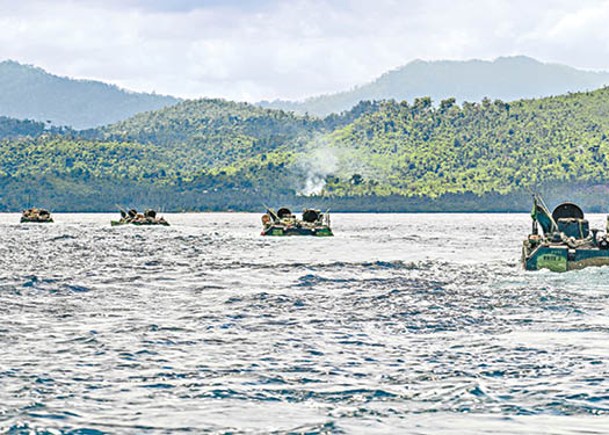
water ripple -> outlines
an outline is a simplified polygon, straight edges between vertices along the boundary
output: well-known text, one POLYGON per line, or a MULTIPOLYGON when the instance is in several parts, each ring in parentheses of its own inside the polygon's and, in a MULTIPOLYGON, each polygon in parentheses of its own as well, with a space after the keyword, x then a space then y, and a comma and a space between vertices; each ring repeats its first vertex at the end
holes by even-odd
POLYGON ((0 420, 0 434, 195 433, 483 433, 548 432, 561 434, 604 433, 609 409, 609 294, 606 290, 609 267, 560 274, 523 272, 518 263, 521 236, 528 230, 527 216, 511 215, 336 215, 336 236, 331 239, 267 239, 259 237, 258 215, 238 214, 171 215, 172 228, 111 228, 105 215, 56 215, 56 224, 45 226, 15 225, 16 215, 0 215, 0 420))

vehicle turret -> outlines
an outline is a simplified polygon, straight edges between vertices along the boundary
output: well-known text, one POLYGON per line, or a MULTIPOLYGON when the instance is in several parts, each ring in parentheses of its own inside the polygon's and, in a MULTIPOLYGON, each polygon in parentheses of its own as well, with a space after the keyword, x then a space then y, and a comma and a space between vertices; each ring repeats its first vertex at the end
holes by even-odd
POLYGON ((537 270, 545 268, 555 271, 563 271, 591 266, 609 265, 609 242, 607 234, 599 235, 600 230, 591 229, 582 209, 576 204, 569 202, 565 202, 558 205, 551 214, 539 195, 535 194, 533 198, 533 207, 531 215, 533 221, 532 232, 523 243, 522 261, 526 270, 537 270), (542 235, 538 234, 538 224, 542 229, 542 235))

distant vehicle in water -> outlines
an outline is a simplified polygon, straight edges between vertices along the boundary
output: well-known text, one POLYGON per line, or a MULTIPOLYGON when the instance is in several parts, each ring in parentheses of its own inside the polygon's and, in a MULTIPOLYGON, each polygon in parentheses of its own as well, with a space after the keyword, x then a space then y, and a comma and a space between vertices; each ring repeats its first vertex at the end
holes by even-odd
POLYGON ((531 234, 523 241, 522 260, 525 270, 539 270, 545 268, 554 271, 560 272, 594 266, 609 265, 609 228, 605 228, 605 234, 599 235, 600 230, 594 229, 590 230, 589 223, 580 207, 568 202, 558 205, 551 214, 538 194, 533 196, 534 205, 531 214, 533 221, 531 234), (541 226, 541 234, 538 233, 541 226))
POLYGON ((20 221, 22 223, 52 223, 54 222, 49 211, 45 209, 35 208, 30 208, 22 211, 22 215, 20 221))
POLYGON ((131 209, 128 211, 121 209, 120 211, 121 215, 121 219, 117 221, 118 220, 112 220, 111 223, 112 226, 124 225, 156 225, 169 226, 169 223, 162 217, 158 217, 156 211, 151 209, 144 210, 144 213, 140 213, 135 209, 131 209))
POLYGON ((319 236, 334 236, 330 226, 330 216, 328 212, 323 213, 319 210, 311 209, 305 209, 302 215, 302 219, 298 219, 288 208, 280 208, 276 213, 273 209, 267 208, 267 212, 262 217, 263 230, 261 235, 266 236, 289 236, 296 235, 319 236))

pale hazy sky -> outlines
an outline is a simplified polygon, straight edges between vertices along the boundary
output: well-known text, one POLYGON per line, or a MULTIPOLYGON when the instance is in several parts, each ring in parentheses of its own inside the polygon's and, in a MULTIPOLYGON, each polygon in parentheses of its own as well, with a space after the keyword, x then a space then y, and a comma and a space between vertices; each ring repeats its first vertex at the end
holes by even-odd
POLYGON ((0 0, 0 60, 9 59, 39 66, 57 75, 102 80, 129 89, 193 98, 206 96, 253 101, 278 98, 293 99, 350 88, 374 79, 382 73, 416 59, 493 59, 499 56, 523 54, 545 61, 562 63, 585 69, 609 69, 609 1, 587 0, 243 0, 0 0))

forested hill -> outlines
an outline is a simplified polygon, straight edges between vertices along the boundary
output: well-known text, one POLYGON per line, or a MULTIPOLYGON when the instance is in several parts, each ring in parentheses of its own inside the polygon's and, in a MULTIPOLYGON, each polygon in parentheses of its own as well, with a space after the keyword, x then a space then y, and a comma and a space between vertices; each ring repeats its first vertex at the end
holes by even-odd
POLYGON ((37 137, 44 134, 59 135, 77 135, 76 131, 67 127, 62 126, 58 127, 49 125, 42 122, 25 119, 25 120, 10 118, 11 117, 0 116, 0 139, 16 139, 26 137, 37 137))
POLYGON ((156 145, 180 155, 188 156, 191 167, 204 168, 234 163, 281 148, 287 151, 298 151, 316 137, 348 124, 364 114, 372 113, 381 107, 378 103, 362 102, 349 111, 322 119, 315 117, 297 115, 279 110, 264 109, 248 103, 240 103, 217 99, 187 100, 181 103, 158 111, 142 113, 122 122, 80 133, 85 137, 107 141, 130 142, 156 145))
POLYGON ((414 61, 400 68, 386 73, 374 81, 344 92, 310 98, 302 102, 278 101, 261 103, 262 106, 320 115, 346 110, 363 100, 383 100, 390 99, 411 101, 417 97, 429 96, 435 101, 455 96, 458 102, 469 101, 479 101, 484 97, 509 101, 526 98, 535 98, 596 89, 609 84, 609 73, 578 70, 564 65, 544 63, 524 56, 498 58, 493 62, 480 60, 458 61, 414 61))
MULTIPOLYGON (((415 99, 414 104, 388 102, 376 113, 363 117, 346 127, 331 134, 327 139, 334 149, 345 150, 351 160, 366 162, 360 174, 372 184, 360 183, 361 193, 370 193, 437 196, 449 193, 472 192, 476 194, 495 192, 503 194, 544 185, 576 183, 605 184, 609 179, 609 87, 597 91, 533 100, 521 100, 509 103, 485 99, 480 103, 467 103, 459 107, 453 99, 444 100, 435 108, 429 98, 415 99)), ((343 194, 343 188, 351 195, 359 190, 348 183, 342 183, 333 188, 329 186, 325 191, 343 194)))
POLYGON ((45 129, 45 123, 28 120, 19 120, 3 116, 0 116, 0 139, 11 138, 16 138, 24 136, 31 136, 33 137, 41 135, 45 129))
MULTIPOLYGON (((372 113, 381 107, 378 103, 364 102, 347 112, 322 119, 297 115, 276 110, 263 109, 250 104, 216 100, 203 99, 184 102, 158 111, 139 114, 125 121, 99 128, 80 131, 68 129, 44 129, 42 123, 5 119, 5 140, 0 141, 0 190, 4 193, 0 198, 0 210, 24 207, 27 198, 55 209, 76 210, 110 210, 117 203, 137 205, 145 204, 157 206, 161 204, 168 209, 242 209, 260 204, 261 198, 257 184, 245 179, 233 181, 234 165, 247 165, 250 161, 265 160, 265 168, 273 166, 273 158, 284 159, 288 156, 305 150, 320 137, 351 122, 362 114, 372 113)), ((271 184, 272 188, 264 198, 268 200, 279 194, 293 198, 295 190, 291 185, 271 184)), ((284 160, 277 165, 286 166, 284 160)), ((269 175, 261 171, 261 176, 269 175)))
POLYGON ((2 61, 0 65, 0 115, 21 119, 31 119, 59 126, 66 125, 77 129, 93 127, 120 121, 140 112, 154 110, 177 103, 178 99, 172 97, 126 91, 115 86, 96 81, 71 79, 50 74, 39 68, 10 61, 2 61))
MULTIPOLYGON (((268 175, 260 176, 267 169, 259 162, 253 162, 236 173, 235 180, 256 176, 264 180, 294 177, 280 162, 308 161, 310 171, 324 177, 323 195, 336 198, 352 197, 373 198, 395 196, 406 198, 436 198, 435 204, 427 209, 460 209, 461 204, 444 202, 443 197, 478 197, 476 208, 493 209, 492 202, 485 202, 485 197, 496 198, 499 210, 506 206, 497 197, 518 198, 512 206, 524 208, 530 189, 546 192, 553 198, 577 200, 598 208, 609 209, 609 88, 555 97, 511 102, 484 100, 480 103, 457 105, 454 99, 447 99, 434 106, 430 98, 415 99, 413 103, 384 102, 378 111, 361 117, 350 124, 329 134, 306 154, 276 157, 268 175), (334 164, 316 166, 315 158, 334 164), (250 171, 258 165, 260 171, 250 171)), ((410 208, 405 200, 404 209, 410 208)))
POLYGON ((218 164, 227 164, 284 146, 294 149, 309 141, 314 133, 323 127, 319 119, 296 115, 278 110, 263 109, 246 103, 239 103, 216 99, 200 99, 187 101, 158 111, 142 113, 124 121, 85 133, 106 141, 132 142, 156 145, 189 158, 190 166, 201 168, 208 168, 218 164))
POLYGON ((541 99, 504 102, 499 100, 457 104, 453 98, 433 103, 429 97, 400 102, 364 103, 355 111, 323 119, 258 108, 251 105, 217 100, 188 101, 170 108, 138 116, 115 125, 81 133, 72 131, 35 133, 0 139, 0 209, 20 209, 28 198, 44 207, 67 210, 110 210, 117 203, 139 206, 163 206, 169 210, 258 210, 263 203, 297 206, 310 205, 338 210, 385 211, 526 210, 529 206, 530 188, 547 194, 549 203, 560 200, 581 201, 586 210, 609 210, 609 88, 541 99))

